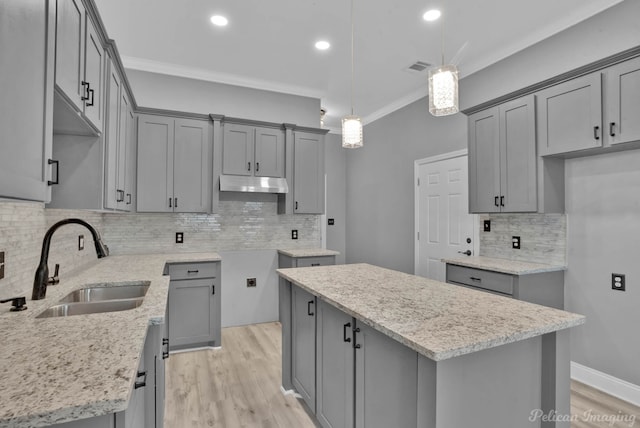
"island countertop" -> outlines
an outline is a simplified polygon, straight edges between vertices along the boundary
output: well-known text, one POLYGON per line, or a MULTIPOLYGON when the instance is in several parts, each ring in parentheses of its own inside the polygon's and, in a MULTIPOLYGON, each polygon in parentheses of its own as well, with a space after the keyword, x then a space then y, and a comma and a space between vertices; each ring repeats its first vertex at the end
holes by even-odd
POLYGON ((470 289, 456 286, 367 264, 348 264, 342 265, 281 269, 277 270, 280 276, 375 329, 433 360, 439 361, 522 340, 583 324, 585 316, 470 289))
POLYGON ((67 278, 62 278, 60 284, 48 287, 46 299, 27 302, 28 310, 21 312, 10 312, 5 307, 0 314, 0 329, 3 333, 3 344, 0 348, 0 427, 37 427, 123 411, 127 408, 149 325, 164 323, 170 278, 163 274, 166 263, 206 262, 221 261, 218 253, 166 254, 113 256, 98 260, 91 266, 67 278), (41 319, 35 317, 72 291, 92 284, 123 283, 132 281, 150 281, 150 286, 141 307, 126 311, 41 319))
POLYGON ((553 265, 520 261, 482 256, 476 256, 472 257, 461 257, 450 259, 447 258, 440 260, 445 263, 460 266, 480 269, 514 275, 524 275, 537 273, 561 271, 566 270, 566 266, 562 265, 553 265))

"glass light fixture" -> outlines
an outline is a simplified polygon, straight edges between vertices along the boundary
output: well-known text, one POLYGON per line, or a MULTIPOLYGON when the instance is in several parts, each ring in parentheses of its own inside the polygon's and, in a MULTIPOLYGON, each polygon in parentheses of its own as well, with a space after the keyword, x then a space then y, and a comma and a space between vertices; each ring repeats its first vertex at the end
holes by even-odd
POLYGON ((363 146, 363 124, 360 117, 353 115, 342 117, 342 148, 359 148, 363 146))
POLYGON ((444 58, 444 25, 441 23, 441 44, 442 66, 429 70, 428 77, 429 101, 429 112, 434 116, 444 116, 454 114, 459 111, 458 92, 458 71, 456 66, 452 64, 445 65, 444 58))
POLYGON ((459 111, 458 98, 458 71, 456 65, 442 65, 444 66, 429 70, 428 78, 429 86, 429 112, 435 116, 443 116, 457 113, 459 111))
POLYGON ((228 24, 228 20, 226 17, 219 15, 212 15, 210 19, 211 23, 217 26, 225 26, 228 24))

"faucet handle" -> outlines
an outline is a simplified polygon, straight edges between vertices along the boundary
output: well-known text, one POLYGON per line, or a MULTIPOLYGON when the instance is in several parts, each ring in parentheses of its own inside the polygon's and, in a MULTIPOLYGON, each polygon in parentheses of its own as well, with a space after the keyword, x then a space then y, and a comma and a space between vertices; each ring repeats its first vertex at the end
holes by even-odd
POLYGON ((17 297, 13 298, 10 298, 2 300, 0 300, 0 303, 4 303, 11 302, 12 308, 9 310, 14 312, 26 310, 27 309, 26 302, 26 297, 17 297))
POLYGON ((55 276, 51 277, 47 280, 47 284, 50 285, 55 285, 59 284, 60 280, 59 279, 59 271, 60 265, 58 264, 55 265, 54 275, 55 276))

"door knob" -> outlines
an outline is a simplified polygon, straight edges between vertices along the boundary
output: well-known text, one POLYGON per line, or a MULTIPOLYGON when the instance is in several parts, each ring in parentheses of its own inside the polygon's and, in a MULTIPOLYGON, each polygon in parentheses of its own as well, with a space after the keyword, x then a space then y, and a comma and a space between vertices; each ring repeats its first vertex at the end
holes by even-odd
POLYGON ((458 253, 468 255, 466 256, 471 256, 472 253, 471 250, 468 250, 464 251, 458 251, 458 253))

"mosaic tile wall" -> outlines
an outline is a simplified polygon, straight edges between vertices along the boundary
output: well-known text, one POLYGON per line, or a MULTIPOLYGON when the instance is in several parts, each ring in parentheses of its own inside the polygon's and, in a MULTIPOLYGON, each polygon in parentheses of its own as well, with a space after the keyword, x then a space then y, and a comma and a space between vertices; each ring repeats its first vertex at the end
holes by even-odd
MULTIPOLYGON (((35 270, 39 261, 44 234, 51 225, 64 218, 79 217, 93 225, 101 232, 103 231, 102 214, 83 211, 61 210, 45 210, 42 203, 0 201, 0 251, 5 251, 5 278, 0 280, 0 298, 4 298, 25 295, 30 299, 35 270)), ((84 227, 77 225, 65 225, 55 232, 52 240, 49 258, 49 268, 52 275, 56 263, 60 264, 60 278, 95 261, 96 257, 90 233, 84 227), (85 235, 85 250, 78 251, 78 235, 85 235)))
POLYGON ((254 249, 301 248, 321 247, 320 215, 278 215, 276 199, 251 197, 255 200, 220 200, 218 212, 214 214, 164 214, 160 213, 116 214, 104 214, 105 226, 104 240, 113 254, 213 251, 254 249), (184 244, 175 244, 175 232, 184 232, 184 244), (294 229, 298 229, 298 240, 292 240, 290 232, 294 229))
POLYGON ((487 215, 480 215, 480 255, 485 256, 540 263, 566 265, 567 218, 565 214, 491 214, 487 215), (521 236, 521 250, 513 249, 511 245, 512 236, 521 236), (487 219, 491 220, 491 232, 483 232, 482 222, 487 219))

